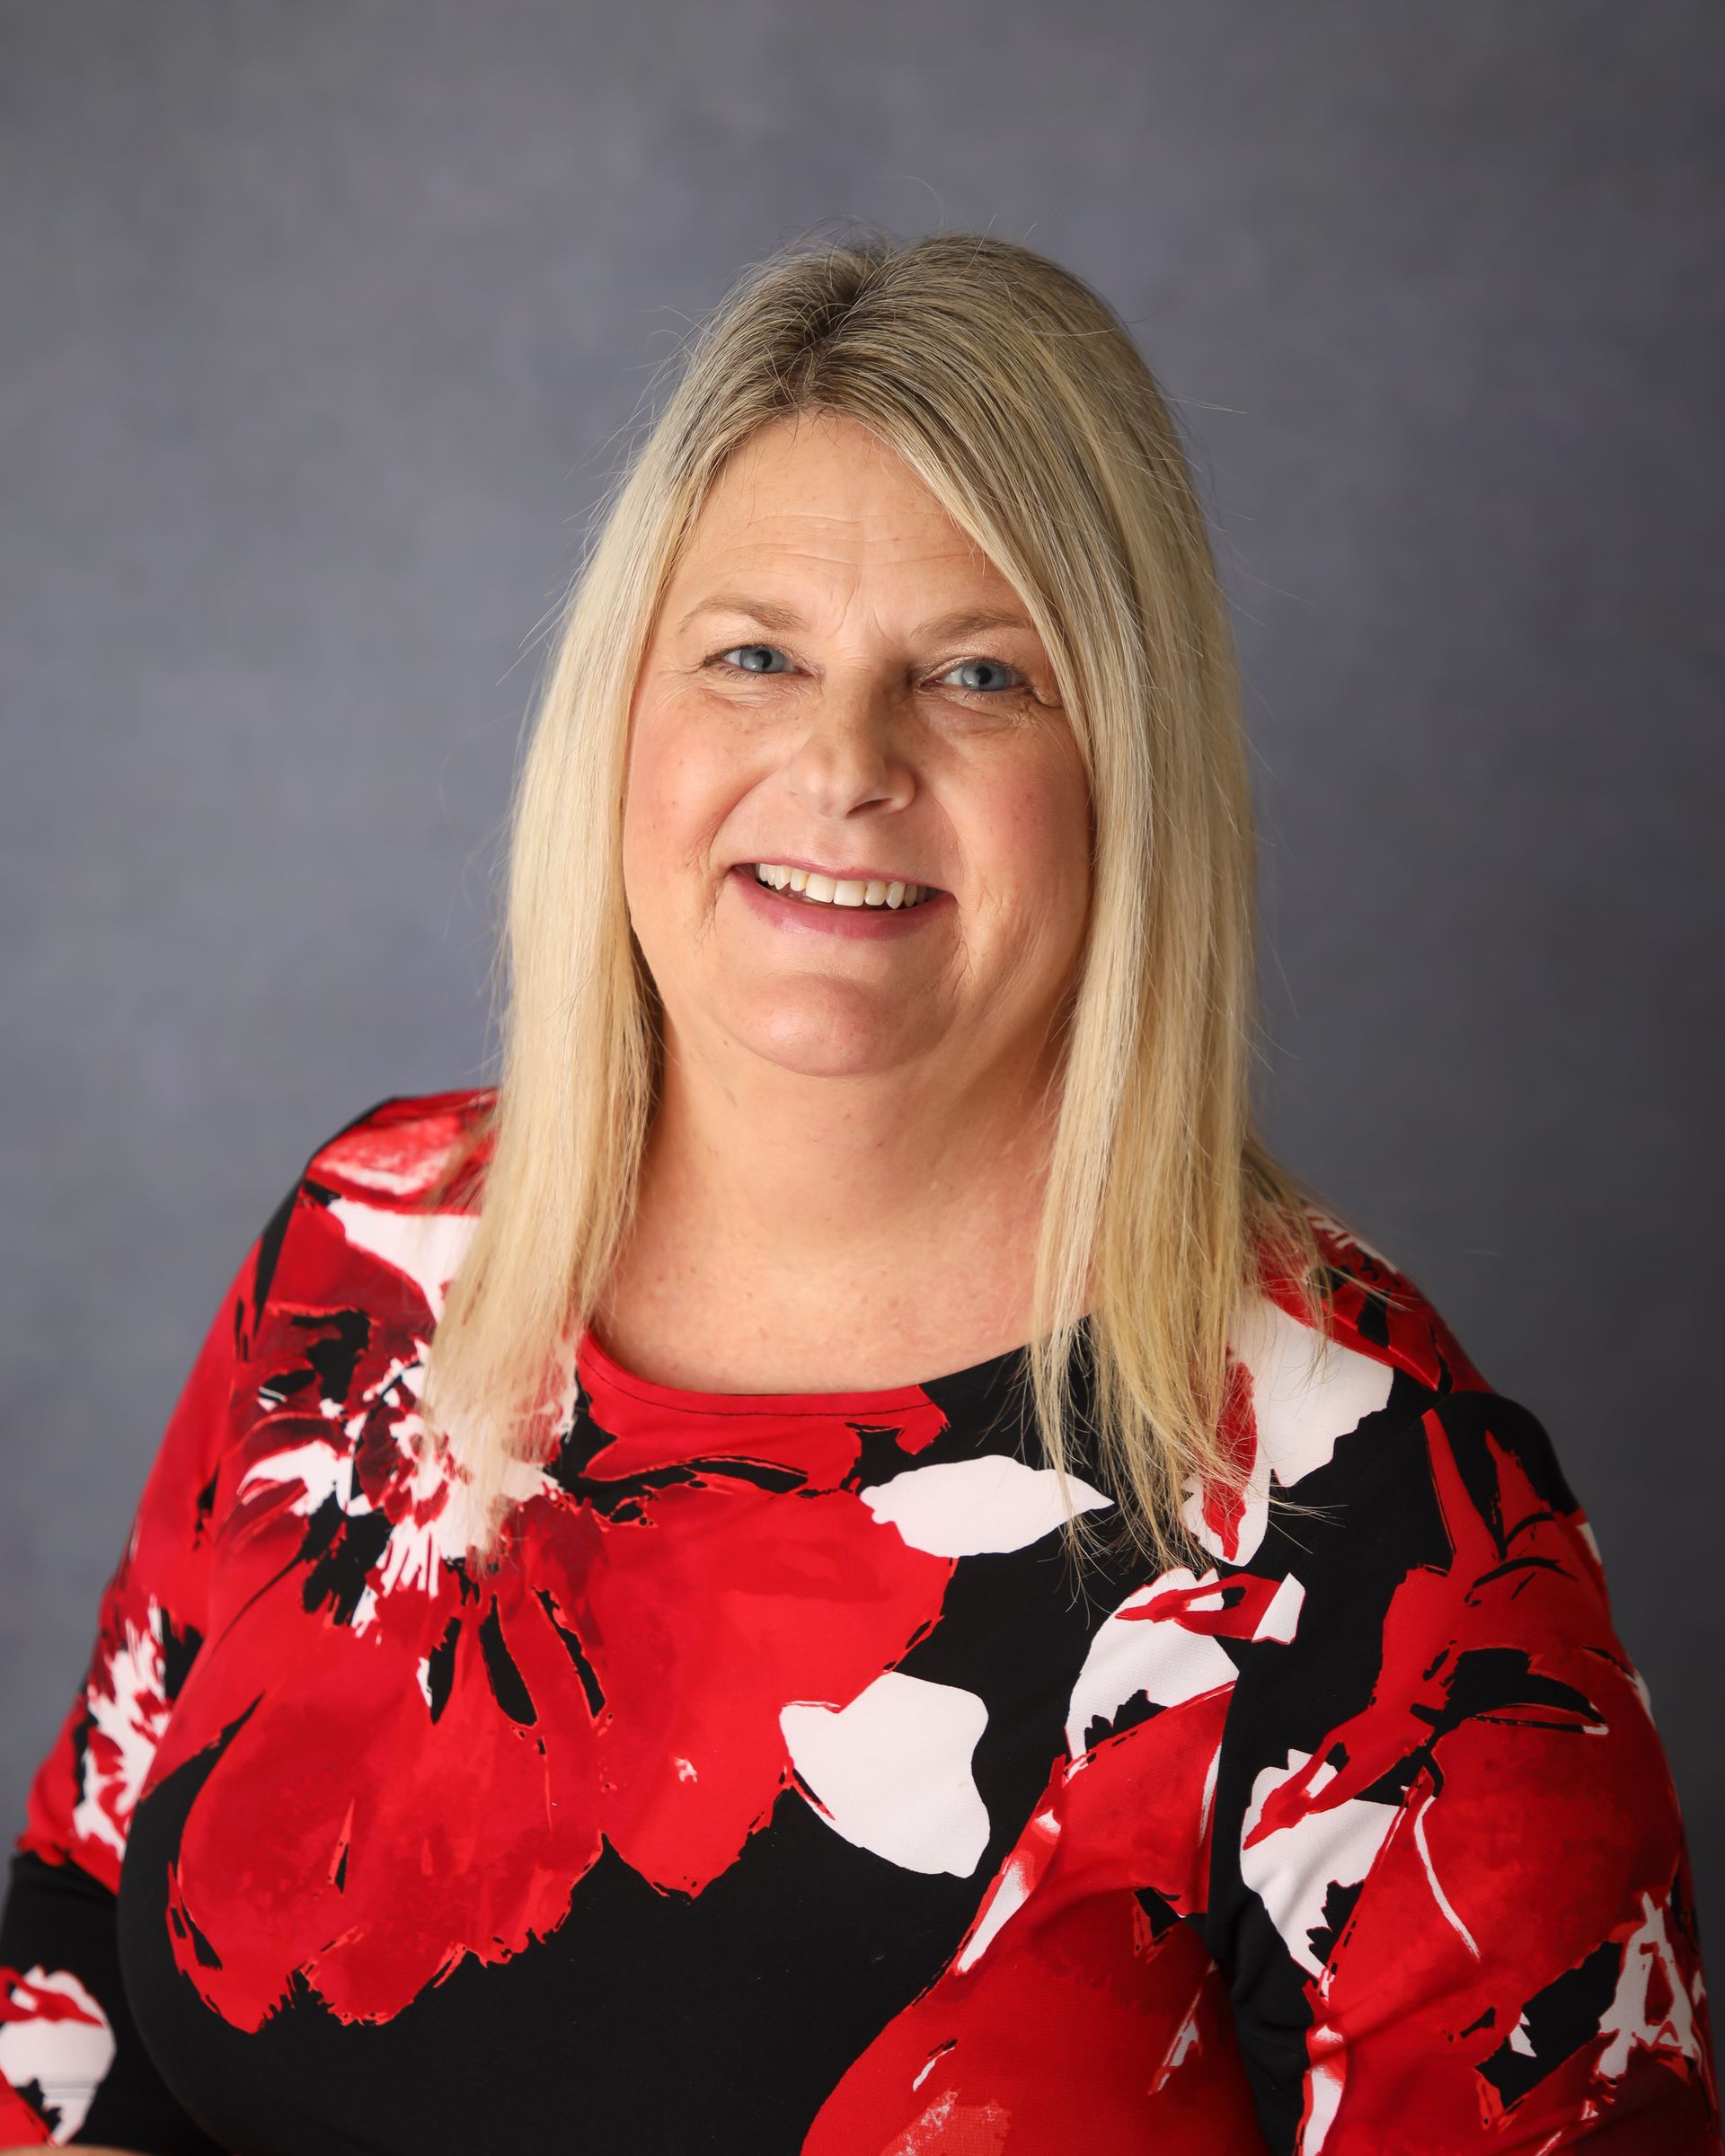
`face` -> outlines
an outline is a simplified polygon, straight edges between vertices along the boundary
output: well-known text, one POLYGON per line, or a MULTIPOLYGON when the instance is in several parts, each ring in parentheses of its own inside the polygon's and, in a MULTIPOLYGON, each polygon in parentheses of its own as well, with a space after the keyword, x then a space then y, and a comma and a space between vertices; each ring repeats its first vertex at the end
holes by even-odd
POLYGON ((713 486, 659 607, 632 701, 623 838, 626 903, 681 1062, 732 1067, 739 1050, 805 1075, 895 1074, 959 1091, 1011 1066, 1046 1075, 1051 1028, 1075 975, 1090 894, 1088 796, 1082 764, 1048 657, 1016 594, 898 456, 858 421, 806 414, 772 423, 741 446, 713 486), (785 870, 810 871, 812 896, 786 884, 785 870), (900 883, 926 892, 919 904, 889 903, 900 883), (774 888, 756 878, 757 863, 778 870, 774 888))

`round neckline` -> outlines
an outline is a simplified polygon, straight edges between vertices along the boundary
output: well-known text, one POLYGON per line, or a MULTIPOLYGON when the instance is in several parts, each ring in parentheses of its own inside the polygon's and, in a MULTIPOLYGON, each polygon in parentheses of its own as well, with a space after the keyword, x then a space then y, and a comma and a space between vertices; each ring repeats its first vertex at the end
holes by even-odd
POLYGON ((1022 1344, 960 1369, 896 1387, 810 1392, 726 1392, 673 1386, 643 1377, 622 1365, 588 1328, 583 1330, 578 1344, 578 1365, 595 1368, 609 1386, 634 1399, 669 1411, 711 1416, 759 1413, 818 1415, 862 1411, 887 1413, 914 1406, 928 1398, 930 1387, 966 1392, 982 1389, 1006 1365, 1025 1357, 1029 1344, 1022 1344))

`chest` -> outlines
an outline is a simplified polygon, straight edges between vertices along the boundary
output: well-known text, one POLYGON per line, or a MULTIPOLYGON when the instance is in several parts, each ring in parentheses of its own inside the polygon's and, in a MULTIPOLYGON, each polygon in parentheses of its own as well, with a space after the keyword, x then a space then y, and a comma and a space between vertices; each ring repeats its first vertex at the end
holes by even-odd
MULTIPOLYGON (((315 1383, 274 1356, 216 1490, 207 1636, 180 1691, 134 1815, 121 1883, 121 1954, 142 2036, 168 2082, 230 2147, 438 2150, 490 2144, 503 2105, 544 2128, 579 2088, 596 2146, 699 2146, 707 2090, 748 2090, 747 2138, 704 2145, 797 2149, 815 2116, 925 1993, 977 1982, 963 1956, 1010 1914, 1024 1865, 1045 1860, 1048 1795, 1096 1692, 1110 1590, 1076 1595, 1062 1557, 1056 1493, 973 1395, 913 1387, 873 1418, 831 1407, 669 1419, 652 1398, 587 1386, 555 1454, 518 1491, 501 1568, 483 1578, 467 1570, 459 1491, 429 1471, 414 1431, 413 1343, 374 1328, 350 1369, 303 1322, 295 1337, 315 1383), (678 2063, 675 2083, 659 2067, 658 2030, 678 2063), (660 2108, 658 2140, 641 2130, 641 2106, 660 2108)), ((1181 1929, 1157 1939, 1135 1895, 1142 1862, 1138 1799, 1092 1821, 1048 1905, 1049 1963, 1023 1963, 1037 1984, 1114 1966, 1135 2048, 1146 2026, 1186 2012, 1204 1963, 1181 1929)), ((1196 1790, 1170 1839, 1197 1844, 1196 1790)), ((948 2041, 915 2027, 920 2072, 948 2041)), ((1130 1719, 1131 1674, 1101 1703, 1130 1719)))

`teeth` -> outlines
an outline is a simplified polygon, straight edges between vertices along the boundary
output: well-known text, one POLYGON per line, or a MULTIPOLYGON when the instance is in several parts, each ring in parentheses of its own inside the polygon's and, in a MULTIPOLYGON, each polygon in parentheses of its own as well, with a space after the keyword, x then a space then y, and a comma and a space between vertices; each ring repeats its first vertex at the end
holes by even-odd
POLYGON ((753 864, 756 880, 774 889, 790 891, 811 901, 853 907, 867 906, 894 909, 919 905, 927 894, 927 888, 898 880, 835 879, 814 872, 768 863, 753 864))

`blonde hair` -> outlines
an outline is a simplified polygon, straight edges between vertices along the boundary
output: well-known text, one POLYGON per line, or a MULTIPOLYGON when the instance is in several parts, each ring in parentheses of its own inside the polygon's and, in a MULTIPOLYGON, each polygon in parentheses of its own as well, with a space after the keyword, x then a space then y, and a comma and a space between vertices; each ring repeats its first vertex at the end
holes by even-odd
MULTIPOLYGON (((473 1568, 496 1567, 511 1461, 547 1457, 571 1382, 573 1351, 625 1243, 659 1075, 659 1000, 630 930, 621 867, 624 760, 632 696, 662 593, 717 473, 758 428, 797 412, 848 414, 890 445, 1016 588, 1047 649, 1088 776, 1092 819, 1092 910, 1067 1019, 1060 1094, 1035 1259, 1028 1397, 1042 1446, 1066 1492, 1074 1350, 1088 1334, 1089 1412, 1124 1534, 1160 1570, 1197 1554, 1181 1515, 1183 1494, 1243 1487, 1242 1464, 1222 1435, 1234 1311, 1272 1272, 1296 1288, 1321 1354, 1335 1267, 1314 1236, 1314 1193, 1276 1162, 1255 1131, 1249 1093, 1258 1044, 1253 825, 1233 641, 1201 511, 1164 397, 1119 319, 1082 279, 1022 244, 951 233, 905 243, 854 228, 851 238, 798 240, 745 272, 671 365, 678 378, 598 502, 546 672, 509 817, 500 1075, 477 1143, 487 1153, 480 1215, 435 1334, 420 1412, 468 1482, 473 1568)), ((1095 1525, 1066 1503, 1069 1553, 1095 1525)), ((465 1173, 472 1149, 429 1197, 432 1206, 465 1173)))

